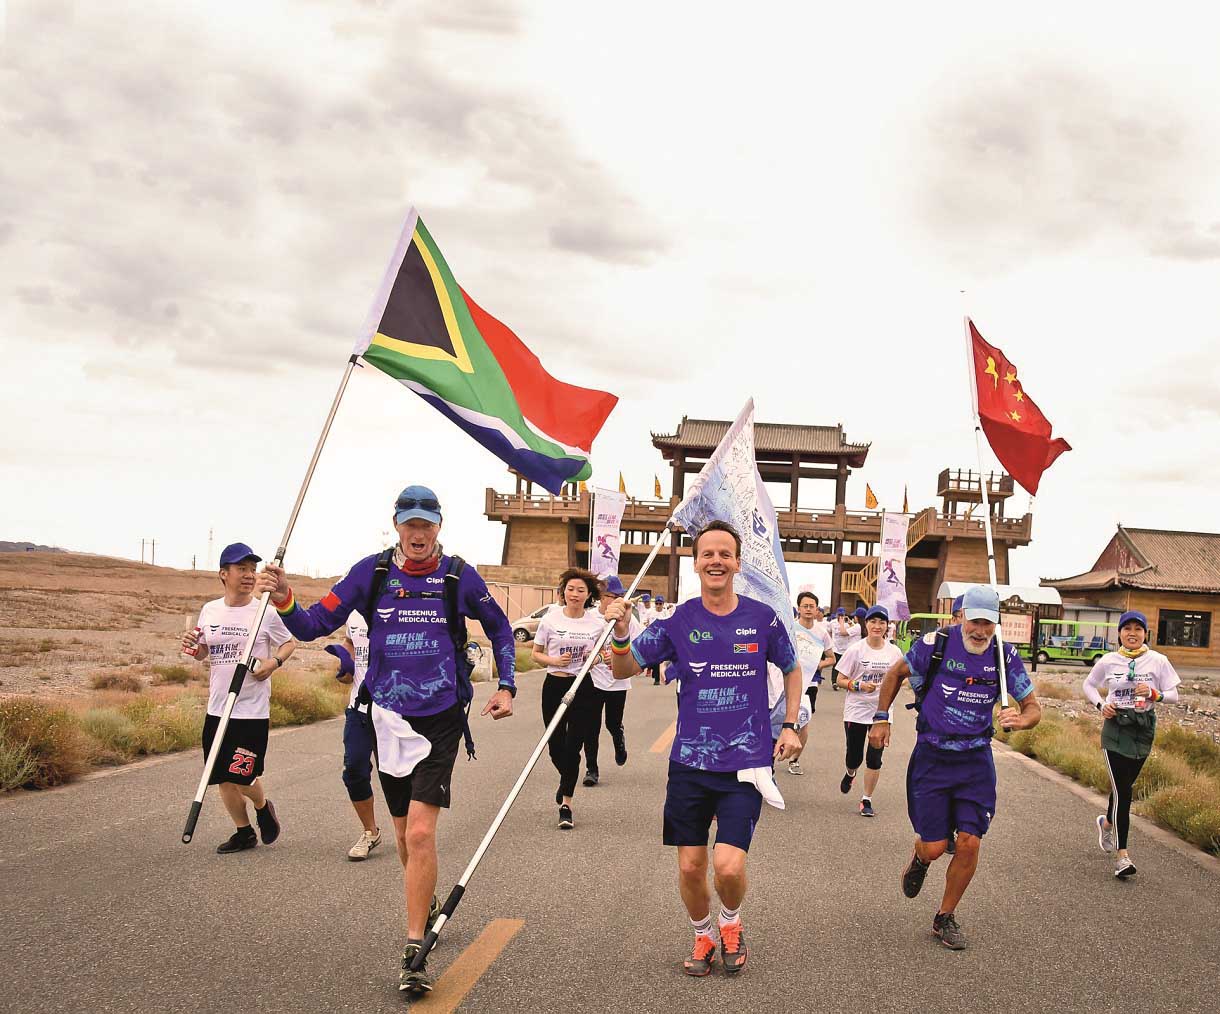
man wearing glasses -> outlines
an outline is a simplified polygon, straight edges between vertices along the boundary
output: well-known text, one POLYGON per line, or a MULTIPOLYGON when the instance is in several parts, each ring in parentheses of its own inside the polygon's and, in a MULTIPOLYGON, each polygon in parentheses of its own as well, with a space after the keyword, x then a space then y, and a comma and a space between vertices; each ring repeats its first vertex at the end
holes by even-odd
POLYGON ((410 485, 399 494, 392 515, 399 539, 397 547, 361 560, 319 602, 305 609, 297 605, 283 570, 269 565, 259 577, 258 592, 268 591, 286 627, 301 640, 313 640, 338 630, 354 610, 368 619, 369 659, 365 679, 377 742, 379 778, 393 820, 397 849, 403 866, 409 938, 402 959, 400 990, 419 995, 433 989, 427 969, 409 969, 430 923, 439 914, 434 893, 437 879, 436 830, 440 809, 449 807, 451 777, 460 742, 465 734, 468 752, 474 755, 467 720, 471 689, 464 648, 466 616, 478 621, 492 643, 500 683, 481 713, 498 720, 513 714, 515 647, 510 624, 474 568, 444 553, 438 539, 443 517, 435 492, 422 485, 410 485))

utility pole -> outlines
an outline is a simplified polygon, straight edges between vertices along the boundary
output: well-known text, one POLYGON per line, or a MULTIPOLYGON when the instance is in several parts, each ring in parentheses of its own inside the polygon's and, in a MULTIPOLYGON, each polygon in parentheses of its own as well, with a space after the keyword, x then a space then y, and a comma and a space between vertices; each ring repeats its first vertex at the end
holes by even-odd
POLYGON ((213 528, 209 526, 208 544, 206 564, 209 569, 213 568, 213 528))
POLYGON ((155 566, 155 554, 156 540, 152 538, 151 543, 151 565, 155 566))

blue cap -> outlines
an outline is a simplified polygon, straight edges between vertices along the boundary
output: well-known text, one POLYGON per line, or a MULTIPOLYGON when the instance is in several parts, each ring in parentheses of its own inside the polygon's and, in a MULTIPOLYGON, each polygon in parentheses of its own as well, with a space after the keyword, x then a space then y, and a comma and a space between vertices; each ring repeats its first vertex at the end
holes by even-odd
POLYGON ((226 566, 250 560, 261 563, 262 558, 257 555, 249 546, 243 543, 235 543, 227 546, 221 551, 219 560, 220 566, 226 566))
POLYGON ((889 617, 888 610, 882 605, 874 605, 866 612, 865 621, 876 618, 880 618, 889 623, 889 617))
POLYGON ((834 614, 837 617, 846 615, 845 609, 842 607, 838 607, 834 614))
POLYGON ((655 596, 655 602, 663 604, 665 601, 664 597, 659 594, 655 596))
POLYGON ((337 644, 330 644, 323 649, 337 658, 340 663, 339 675, 354 674, 354 667, 353 660, 351 655, 344 646, 337 644))
POLYGON ((604 582, 605 585, 603 595, 612 595, 616 597, 623 597, 625 594, 625 590, 620 579, 617 574, 612 574, 604 582))
POLYGON ((643 591, 640 596, 641 600, 646 601, 651 601, 651 592, 647 591, 643 591))
POLYGON ((1123 626, 1131 622, 1135 622, 1144 628, 1146 635, 1148 632, 1148 625, 1146 616, 1142 612, 1134 610, 1129 610, 1121 615, 1118 622, 1118 629, 1121 630, 1123 626))
POLYGON ((991 586, 977 585, 969 588, 962 597, 965 620, 984 620, 994 623, 999 623, 1000 619, 999 610, 1000 605, 998 593, 991 586))
POLYGON ((436 495, 430 488, 420 485, 411 485, 402 490, 396 499, 394 521, 396 525, 411 519, 421 519, 437 525, 441 525, 442 519, 440 504, 436 495))
POLYGON ((859 620, 864 620, 867 614, 867 610, 863 607, 857 607, 854 611, 855 617, 859 620))
POLYGON ((959 595, 953 600, 951 612, 955 614, 963 608, 963 600, 964 596, 959 595))

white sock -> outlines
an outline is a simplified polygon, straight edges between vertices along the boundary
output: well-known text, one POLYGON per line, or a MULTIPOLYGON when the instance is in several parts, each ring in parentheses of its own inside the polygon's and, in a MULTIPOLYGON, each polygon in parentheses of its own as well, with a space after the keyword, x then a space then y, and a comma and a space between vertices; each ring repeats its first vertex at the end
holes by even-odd
POLYGON ((740 906, 736 909, 732 910, 722 907, 719 916, 719 925, 722 926, 739 921, 740 915, 740 906))
POLYGON ((690 919, 691 924, 694 929, 696 936, 712 936, 713 922, 710 909, 708 915, 701 920, 690 919))
POLYGON ((862 796, 862 802, 870 802, 871 804, 871 797, 867 795, 863 795, 865 796, 862 796))

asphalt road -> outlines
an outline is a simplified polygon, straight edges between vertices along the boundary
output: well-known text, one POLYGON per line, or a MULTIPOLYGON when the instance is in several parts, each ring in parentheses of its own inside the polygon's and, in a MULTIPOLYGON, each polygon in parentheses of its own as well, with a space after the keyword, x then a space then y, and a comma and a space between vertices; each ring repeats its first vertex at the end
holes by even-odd
MULTIPOLYGON (((617 769, 604 736, 601 786, 577 790, 575 832, 556 830, 555 775, 544 755, 433 954, 437 973, 459 958, 476 965, 481 945, 470 946, 490 923, 508 942, 461 1000, 464 1011, 627 1011, 697 1008, 749 1013, 815 1007, 823 1011, 1214 1011, 1220 876, 1135 830, 1131 848, 1141 873, 1128 883, 1114 881, 1110 860, 1097 850, 1092 805, 999 753, 999 807, 978 874, 958 913, 971 945, 965 952, 947 952, 928 932, 943 881, 944 862, 936 864, 919 899, 905 900, 898 884, 913 839, 904 806, 903 773, 912 738, 910 712, 904 712, 875 797, 876 820, 858 817, 855 797, 841 797, 842 697, 823 690, 802 777, 777 776, 790 807, 782 813, 766 807, 750 856, 751 885, 743 913, 751 957, 740 978, 688 979, 679 969, 692 937, 676 891, 676 858, 659 840, 667 756, 649 749, 674 718, 674 694, 638 677, 626 708, 630 762, 617 769)), ((358 828, 341 783, 341 723, 329 722, 272 735, 266 782, 286 828, 278 844, 223 858, 212 851, 231 831, 217 797, 211 793, 193 845, 178 840, 202 759, 192 753, 123 770, 56 791, 0 799, 1 1011, 373 1011, 400 1008, 396 974, 405 932, 399 865, 388 839, 365 864, 345 859, 358 828)), ((512 720, 477 724, 478 762, 458 761, 451 810, 441 822, 441 897, 459 875, 541 732, 538 675, 526 674, 512 720)), ((463 995, 453 974, 451 1000, 463 995)))

